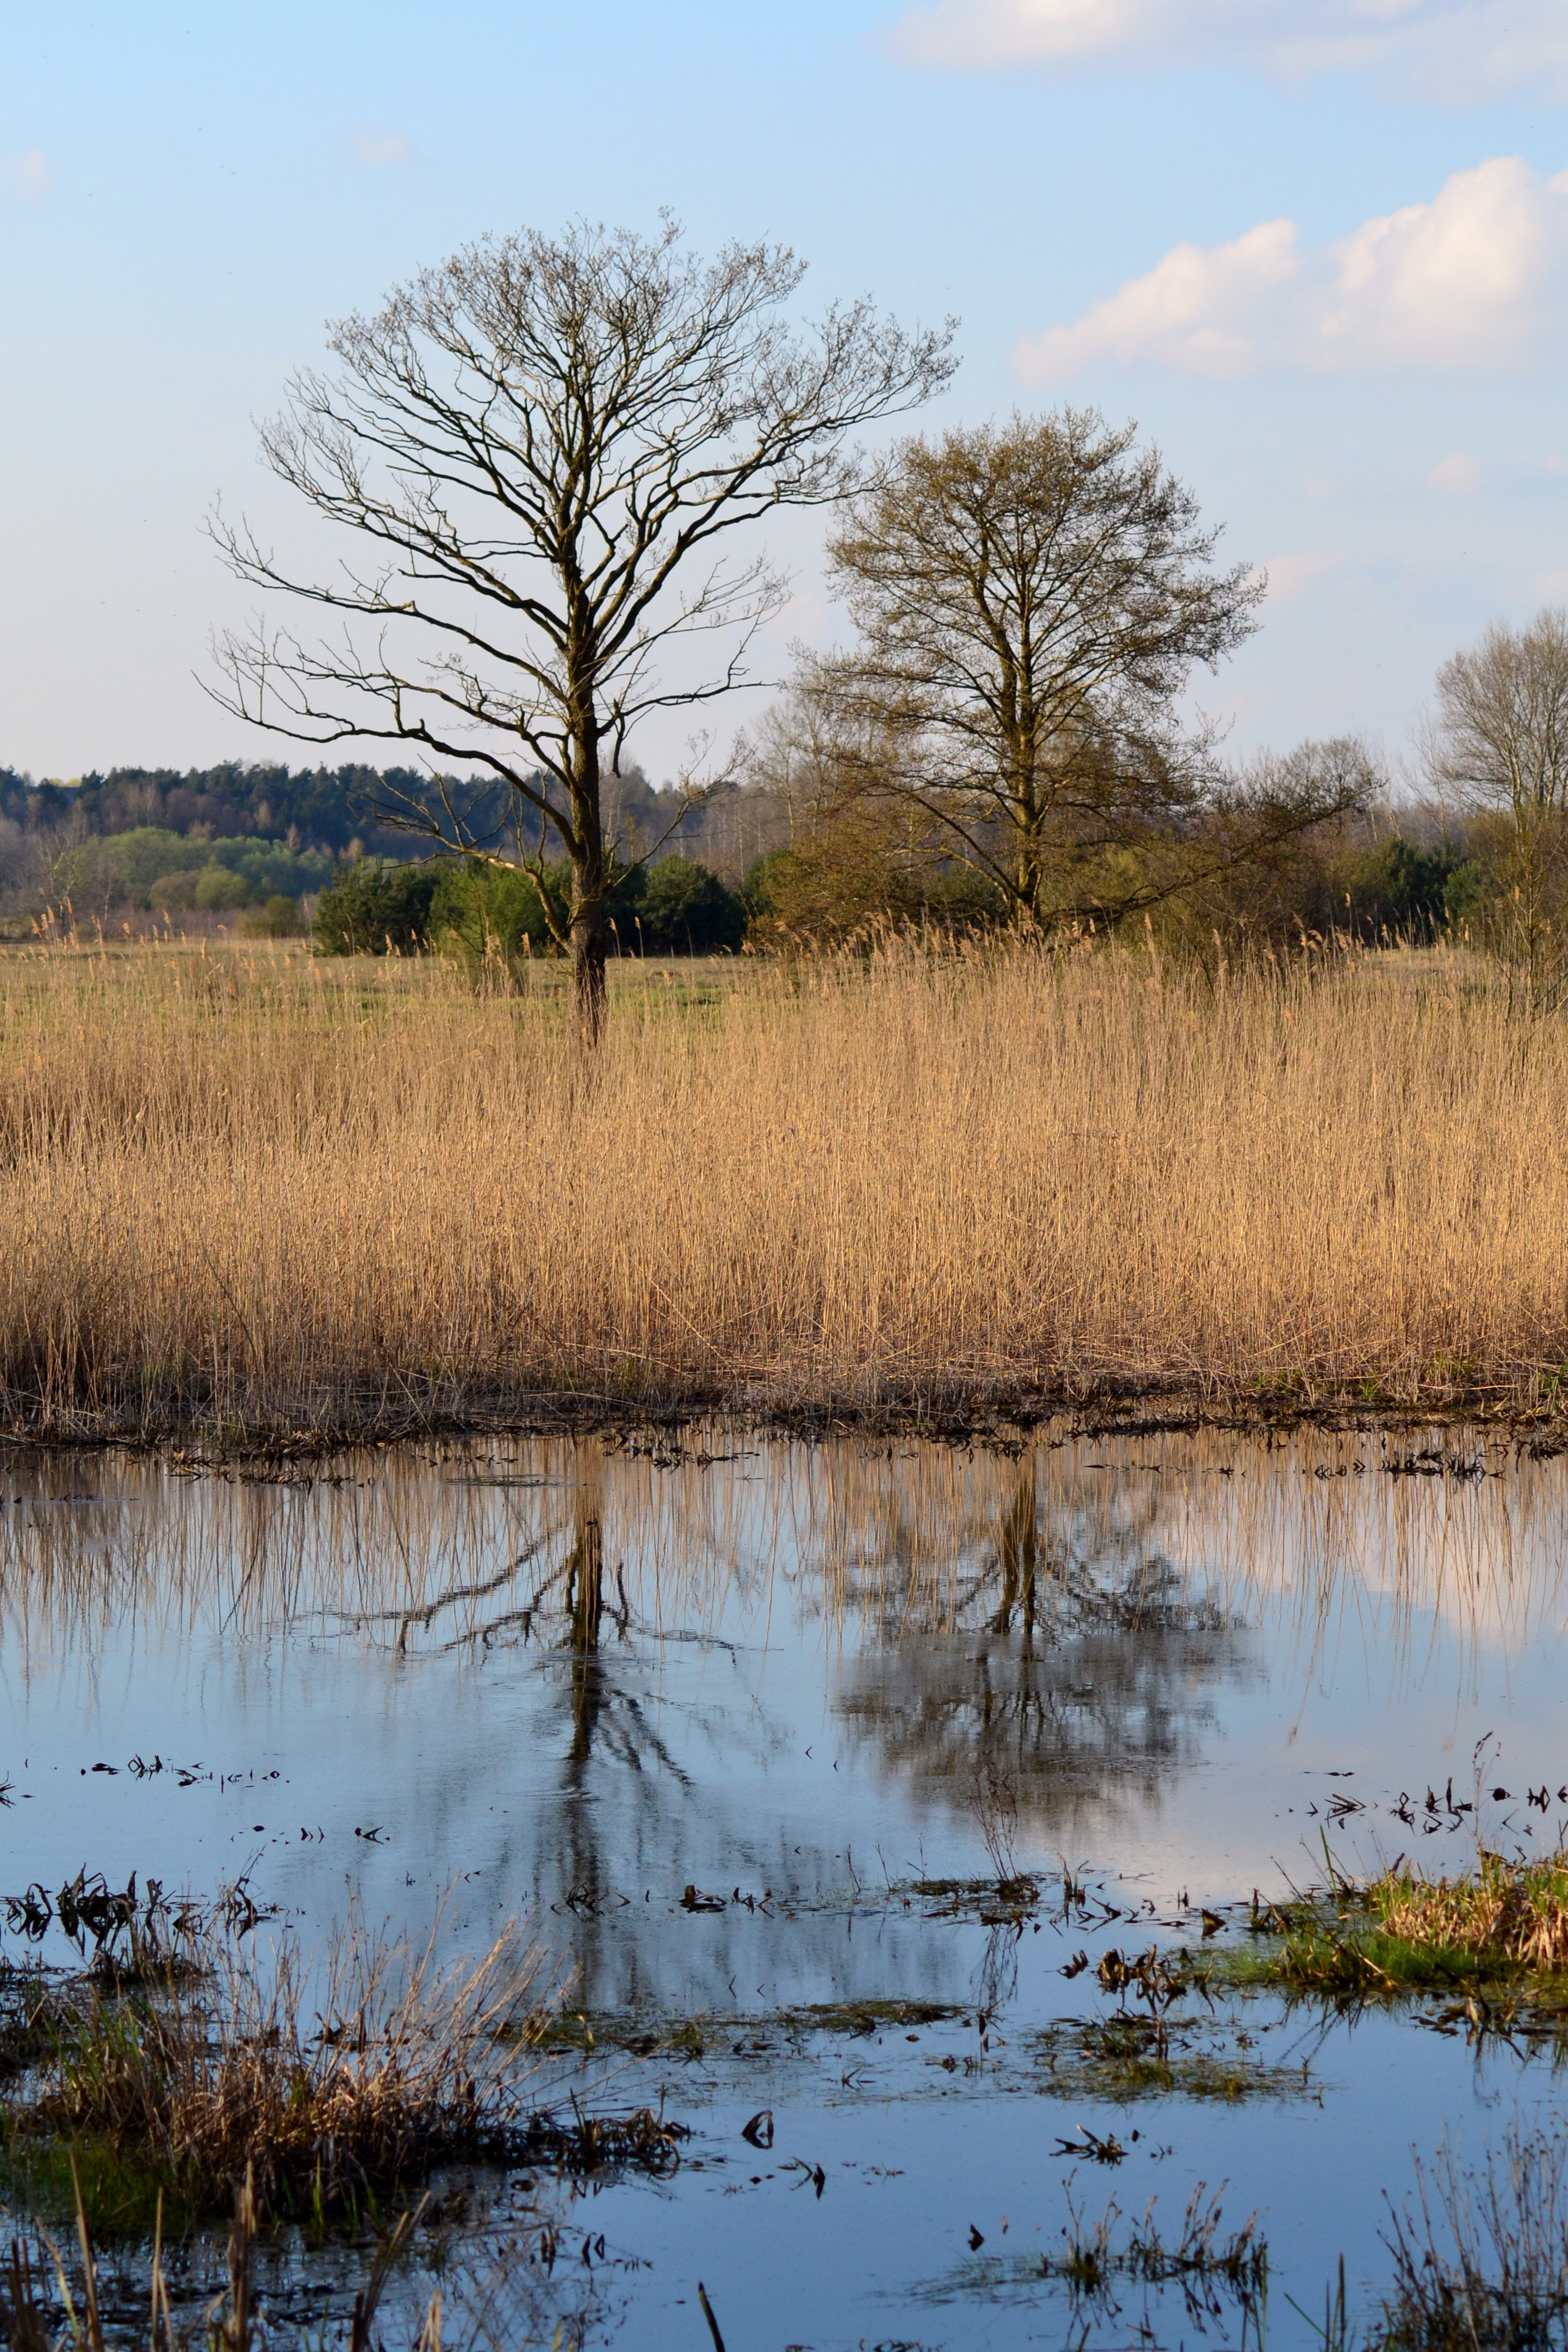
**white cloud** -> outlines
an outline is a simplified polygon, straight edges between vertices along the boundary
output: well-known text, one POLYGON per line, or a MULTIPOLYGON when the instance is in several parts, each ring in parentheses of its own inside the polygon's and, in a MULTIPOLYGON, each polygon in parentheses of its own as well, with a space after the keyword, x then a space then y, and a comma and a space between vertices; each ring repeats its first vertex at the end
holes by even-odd
POLYGON ((1366 73, 1410 94, 1468 103, 1521 89, 1555 102, 1568 101, 1568 16, 1560 0, 935 0, 907 12, 889 37, 894 53, 910 62, 957 68, 1118 63, 1138 66, 1193 64, 1247 65, 1291 79, 1330 70, 1366 73))
POLYGON ((391 165, 412 160, 416 152, 411 142, 400 133, 384 128, 373 129, 356 126, 344 132, 343 142, 359 163, 373 167, 391 165))
POLYGON ((47 156, 42 149, 34 149, 26 152, 8 155, 0 160, 0 173, 14 200, 24 204, 34 205, 41 202, 47 190, 49 178, 47 156))
POLYGON ((1568 281, 1568 173, 1544 182, 1518 158, 1498 158, 1450 178, 1433 200, 1368 220, 1341 240, 1304 248, 1289 219, 1262 223, 1230 243, 1210 247, 1184 244, 1075 321, 1019 341, 1014 364, 1027 383, 1053 382, 1106 363, 1150 362, 1213 377, 1239 376, 1264 366, 1500 368, 1527 364, 1543 355, 1564 320, 1568 281))
POLYGON ((1444 457, 1429 470, 1426 478, 1430 486, 1458 498, 1474 495, 1480 486, 1481 468, 1478 460, 1466 454, 1456 452, 1444 457))
POLYGON ((1262 568, 1267 575, 1269 604, 1276 605, 1289 602, 1336 567, 1341 560, 1340 550, 1288 552, 1270 557, 1262 568))

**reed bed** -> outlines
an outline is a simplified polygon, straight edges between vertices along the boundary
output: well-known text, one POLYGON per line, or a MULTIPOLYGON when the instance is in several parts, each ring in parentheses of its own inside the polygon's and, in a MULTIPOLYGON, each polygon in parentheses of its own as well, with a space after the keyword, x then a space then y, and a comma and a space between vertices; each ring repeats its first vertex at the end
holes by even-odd
POLYGON ((558 990, 478 997, 437 963, 328 963, 283 948, 215 953, 170 943, 14 953, 0 968, 0 1411, 13 1426, 49 1435, 372 1433, 523 1417, 545 1398, 580 1412, 715 1407, 757 1413, 969 1416, 1145 1391, 1218 1402, 1554 1400, 1568 1345, 1568 1030, 1519 1024, 1482 965, 1456 954, 1353 954, 1235 974, 1173 971, 1142 951, 929 950, 896 942, 873 956, 670 973, 623 966, 597 1073, 583 1077, 558 990))

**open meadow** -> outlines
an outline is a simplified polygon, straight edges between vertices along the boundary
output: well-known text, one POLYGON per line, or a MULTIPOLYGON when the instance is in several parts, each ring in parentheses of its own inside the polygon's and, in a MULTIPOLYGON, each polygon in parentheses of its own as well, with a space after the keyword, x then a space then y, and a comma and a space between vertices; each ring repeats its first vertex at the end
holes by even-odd
POLYGON ((1568 1352, 1568 1041, 1560 1024, 1519 1022, 1485 963, 1456 951, 1345 953, 1238 972, 1170 969, 1142 950, 925 949, 894 940, 869 956, 613 966, 608 1029, 591 1080, 575 1055, 563 966, 537 961, 520 992, 481 995, 433 959, 317 959, 292 943, 59 945, 9 951, 0 962, 0 1391, 13 1428, 58 1435, 352 1435, 628 1407, 973 1421, 1139 1392, 1226 1411, 1338 1402, 1552 1403, 1568 1352))

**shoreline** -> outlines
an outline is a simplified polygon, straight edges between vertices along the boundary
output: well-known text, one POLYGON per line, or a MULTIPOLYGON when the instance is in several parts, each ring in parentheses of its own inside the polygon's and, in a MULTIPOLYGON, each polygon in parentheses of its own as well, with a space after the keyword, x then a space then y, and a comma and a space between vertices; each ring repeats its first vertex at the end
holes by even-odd
POLYGON ((1258 1395, 1181 1386, 1111 1383, 868 1402, 841 1398, 798 1402, 695 1394, 641 1399, 585 1391, 521 1391, 466 1402, 367 1402, 364 1411, 318 1422, 282 1411, 243 1417, 210 1411, 131 1415, 0 1404, 0 1444, 20 1451, 65 1454, 109 1451, 203 1465, 323 1459, 348 1452, 433 1443, 461 1444, 504 1439, 600 1438, 667 1465, 703 1459, 683 1442, 691 1433, 811 1444, 847 1438, 877 1443, 896 1439, 1019 1454, 1053 1430, 1052 1444, 1226 1431, 1243 1437, 1280 1437, 1302 1431, 1365 1433, 1470 1428, 1530 1441, 1536 1459, 1568 1451, 1568 1401, 1502 1383, 1366 1395, 1363 1381, 1258 1395))

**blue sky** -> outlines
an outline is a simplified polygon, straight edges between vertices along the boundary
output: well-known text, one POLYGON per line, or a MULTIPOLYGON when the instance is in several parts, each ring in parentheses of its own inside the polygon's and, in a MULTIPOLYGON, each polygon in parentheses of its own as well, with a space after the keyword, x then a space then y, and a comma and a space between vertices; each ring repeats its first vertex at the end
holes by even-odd
MULTIPOLYGON (((1488 622, 1568 598, 1568 7, 1541 0, 872 0, 663 7, 487 0, 100 7, 0 0, 0 761, 58 776, 107 764, 271 755, 200 692, 207 632, 246 608, 201 533, 217 494, 286 549, 304 532, 256 461, 253 418, 275 407, 289 369, 321 356, 324 323, 480 232, 587 215, 649 229, 668 205, 700 246, 766 234, 809 257, 808 299, 868 290, 908 320, 959 314, 963 369, 931 423, 1069 399, 1141 420, 1240 556, 1271 567, 1263 633, 1200 697, 1232 723, 1238 750, 1353 727, 1401 751, 1440 660, 1488 622)), ((778 635, 826 640, 836 625, 815 577, 816 524, 774 542, 796 569, 800 593, 778 635)), ((647 766, 668 772, 680 746, 650 738, 647 766)))

